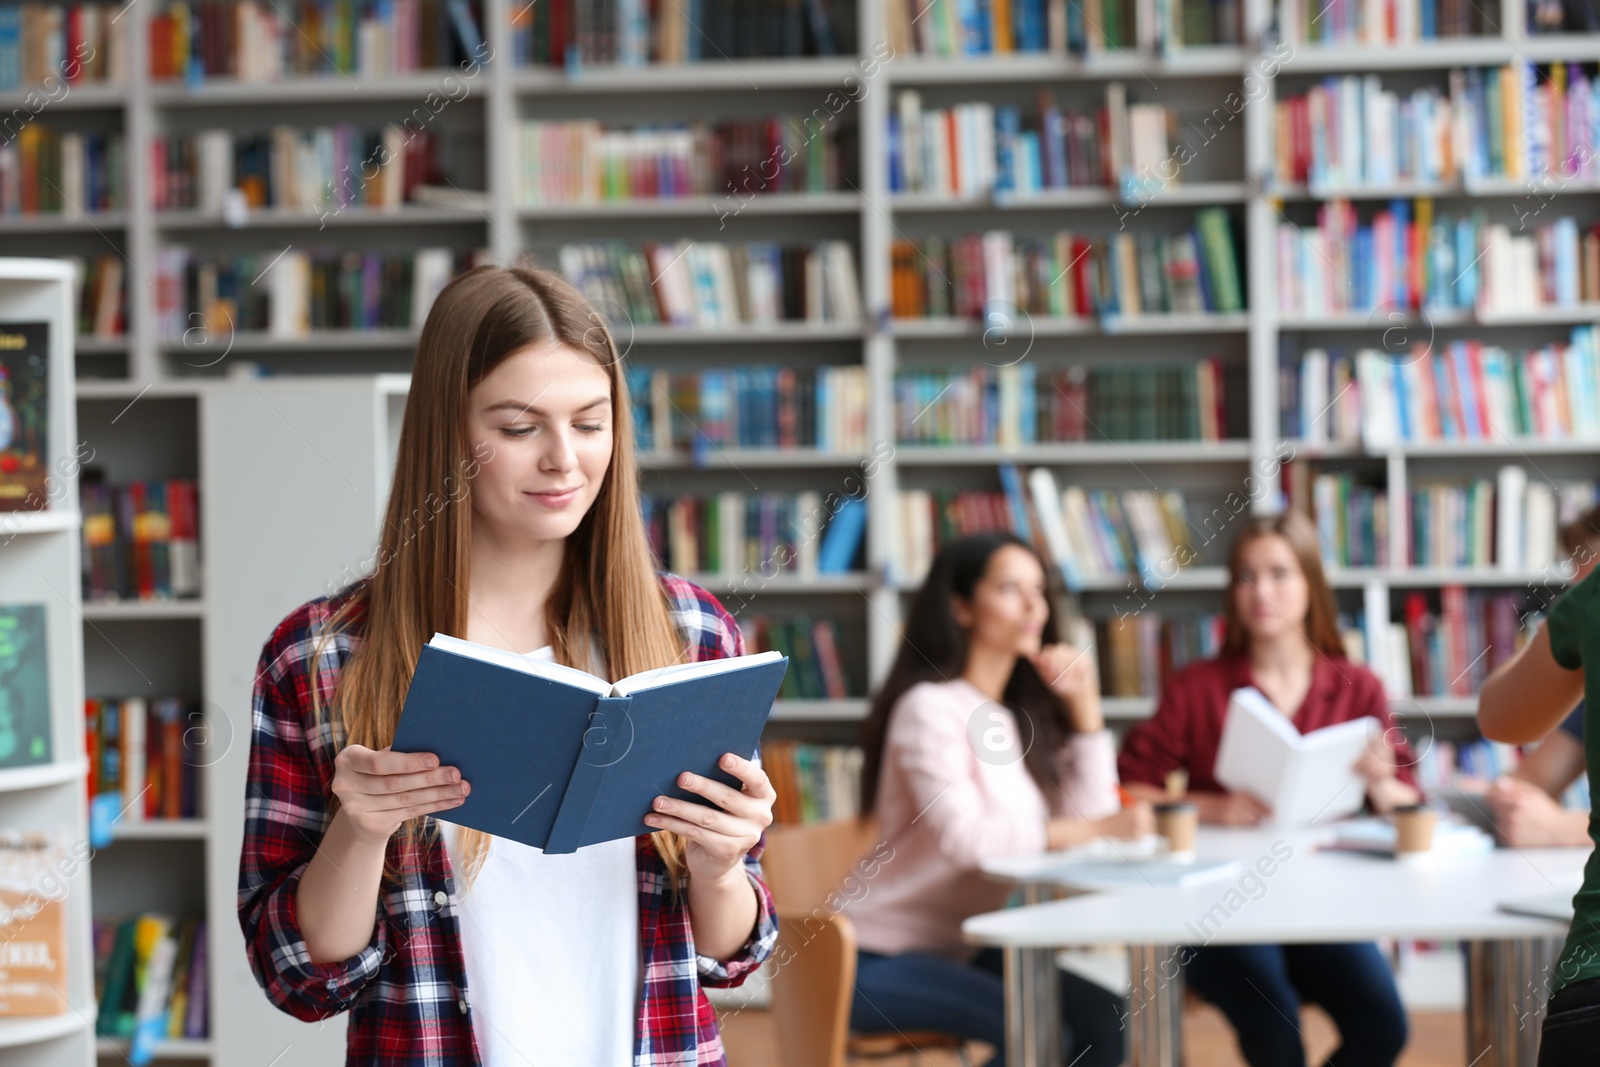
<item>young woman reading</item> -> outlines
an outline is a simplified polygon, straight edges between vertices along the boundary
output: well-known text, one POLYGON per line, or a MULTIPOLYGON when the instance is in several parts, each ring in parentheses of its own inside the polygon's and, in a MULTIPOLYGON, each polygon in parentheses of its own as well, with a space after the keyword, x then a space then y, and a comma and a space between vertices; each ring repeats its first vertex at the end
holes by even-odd
MULTIPOLYGON (((1336 627, 1335 599, 1322 573, 1315 531, 1304 517, 1294 512, 1248 521, 1231 546, 1225 607, 1226 630, 1222 655, 1177 671, 1166 681, 1154 716, 1128 730, 1118 767, 1130 793, 1154 799, 1164 796, 1167 774, 1183 769, 1202 823, 1238 826, 1255 825, 1268 811, 1256 797, 1227 791, 1213 775, 1230 694, 1244 685, 1257 687, 1303 733, 1367 715, 1382 725, 1382 741, 1358 763, 1370 805, 1380 813, 1419 799, 1410 768, 1415 761, 1391 719, 1381 681, 1368 670, 1346 659, 1336 627), (1387 739, 1400 738, 1392 750, 1387 739)), ((1342 1043, 1326 1062, 1344 1067, 1389 1067, 1405 1045, 1408 1028, 1391 969, 1373 942, 1343 944, 1194 946, 1184 974, 1192 989, 1224 1012, 1236 1030, 1241 1052, 1250 1067, 1304 1067, 1305 1057, 1298 1019, 1302 1000, 1319 1004, 1339 1027, 1342 1043)))
MULTIPOLYGON (((1116 780, 1114 747, 1102 718, 1094 657, 1058 643, 1041 560, 1026 543, 1007 533, 992 533, 953 541, 939 551, 907 617, 901 648, 864 726, 863 797, 894 857, 879 866, 864 895, 845 905, 858 936, 858 964, 851 1023, 860 1032, 925 1030, 981 1040, 998 1050, 989 1067, 1004 1062, 1004 992, 1000 952, 962 944, 959 925, 970 916, 1003 907, 1009 890, 979 869, 984 858, 1064 848, 1103 837, 1138 837, 1154 830, 1150 805, 1122 806, 1116 780)), ((1061 972, 1065 1059, 1077 1067, 1115 1067, 1123 1059, 1123 1000, 1095 983, 1061 972)))
MULTIPOLYGON (((657 797, 649 834, 555 855, 447 822, 472 785, 430 753, 395 753, 389 746, 421 647, 436 631, 615 678, 675 662, 743 655, 739 627, 710 593, 652 566, 640 513, 628 394, 611 334, 577 291, 551 271, 480 267, 451 281, 434 303, 420 336, 377 565, 370 575, 290 613, 263 648, 255 689, 238 907, 250 965, 274 1005, 305 1021, 349 1011, 347 1064, 442 1066, 577 1063, 623 1067, 725 1063, 714 1014, 700 987, 738 984, 769 955, 777 937, 773 905, 757 864, 775 793, 759 765, 730 753, 721 762, 743 785, 737 790, 685 772, 678 784, 715 804, 713 809, 657 797)), ((530 709, 530 743, 537 743, 536 709, 530 709)))

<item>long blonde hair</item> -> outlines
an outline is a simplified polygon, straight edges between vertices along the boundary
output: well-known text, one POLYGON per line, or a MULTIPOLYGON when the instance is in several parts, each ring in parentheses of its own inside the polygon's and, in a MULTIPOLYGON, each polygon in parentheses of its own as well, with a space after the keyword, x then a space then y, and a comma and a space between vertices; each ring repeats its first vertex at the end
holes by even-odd
MULTIPOLYGON (((612 679, 683 660, 686 644, 674 625, 650 553, 639 505, 634 426, 620 354, 604 321, 579 292, 557 273, 539 268, 481 266, 453 279, 437 296, 420 334, 398 448, 395 472, 373 572, 332 618, 325 638, 349 625, 365 608, 365 635, 340 676, 331 709, 345 729, 345 743, 380 749, 391 743, 421 647, 437 632, 464 638, 467 624, 472 513, 470 487, 476 467, 467 432, 468 391, 508 356, 531 346, 555 343, 592 356, 611 378, 613 446, 610 464, 593 505, 565 542, 561 570, 544 608, 555 661, 591 670, 589 635, 597 636, 604 667, 612 679)), ((410 820, 399 829, 401 866, 409 864, 439 823, 426 816, 410 820)), ((487 854, 492 835, 463 827, 460 842, 469 887, 487 854)), ((676 887, 684 874, 683 839, 660 830, 650 835, 676 887)), ((385 877, 398 878, 401 870, 385 862, 385 877)))

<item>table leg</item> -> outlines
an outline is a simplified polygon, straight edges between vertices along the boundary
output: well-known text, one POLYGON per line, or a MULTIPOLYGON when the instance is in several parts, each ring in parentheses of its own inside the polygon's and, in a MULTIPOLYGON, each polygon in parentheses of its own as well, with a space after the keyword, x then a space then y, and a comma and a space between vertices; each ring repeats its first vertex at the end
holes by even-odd
POLYGON ((1128 1067, 1182 1067, 1182 1029, 1183 981, 1180 963, 1181 946, 1133 945, 1129 949, 1130 975, 1130 992, 1127 1021, 1128 1067))
POLYGON ((1053 948, 1008 948, 1003 949, 1006 1010, 1007 1063, 1026 1067, 1058 1067, 1062 1062, 1060 988, 1053 948))
POLYGON ((1467 946, 1466 1032, 1468 1061, 1476 1067, 1535 1067, 1540 1031, 1548 995, 1548 981, 1557 957, 1559 941, 1553 938, 1471 941, 1467 946))

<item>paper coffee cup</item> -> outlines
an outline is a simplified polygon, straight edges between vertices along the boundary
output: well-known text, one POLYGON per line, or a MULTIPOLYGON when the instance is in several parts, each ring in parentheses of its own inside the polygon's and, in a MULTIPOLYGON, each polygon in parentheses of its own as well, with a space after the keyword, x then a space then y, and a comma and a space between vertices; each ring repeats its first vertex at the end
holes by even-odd
POLYGON ((1393 816, 1396 832, 1396 855, 1402 855, 1426 852, 1431 849, 1437 813, 1432 809, 1419 804, 1396 807, 1393 816))
POLYGON ((1198 820, 1198 810, 1191 801, 1173 801, 1155 804, 1154 809, 1158 834, 1166 840, 1169 850, 1175 853, 1188 853, 1194 851, 1198 820))

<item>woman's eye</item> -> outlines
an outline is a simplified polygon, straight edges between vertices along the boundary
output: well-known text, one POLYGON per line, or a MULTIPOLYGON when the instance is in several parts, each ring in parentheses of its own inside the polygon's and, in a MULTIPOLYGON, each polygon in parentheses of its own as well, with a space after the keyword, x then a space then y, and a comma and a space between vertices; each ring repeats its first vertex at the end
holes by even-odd
POLYGON ((524 437, 532 433, 535 427, 531 426, 524 426, 522 427, 506 427, 501 429, 501 433, 505 436, 513 438, 519 438, 524 437))
POLYGON ((598 433, 604 430, 603 424, 585 424, 575 427, 584 433, 598 433))

